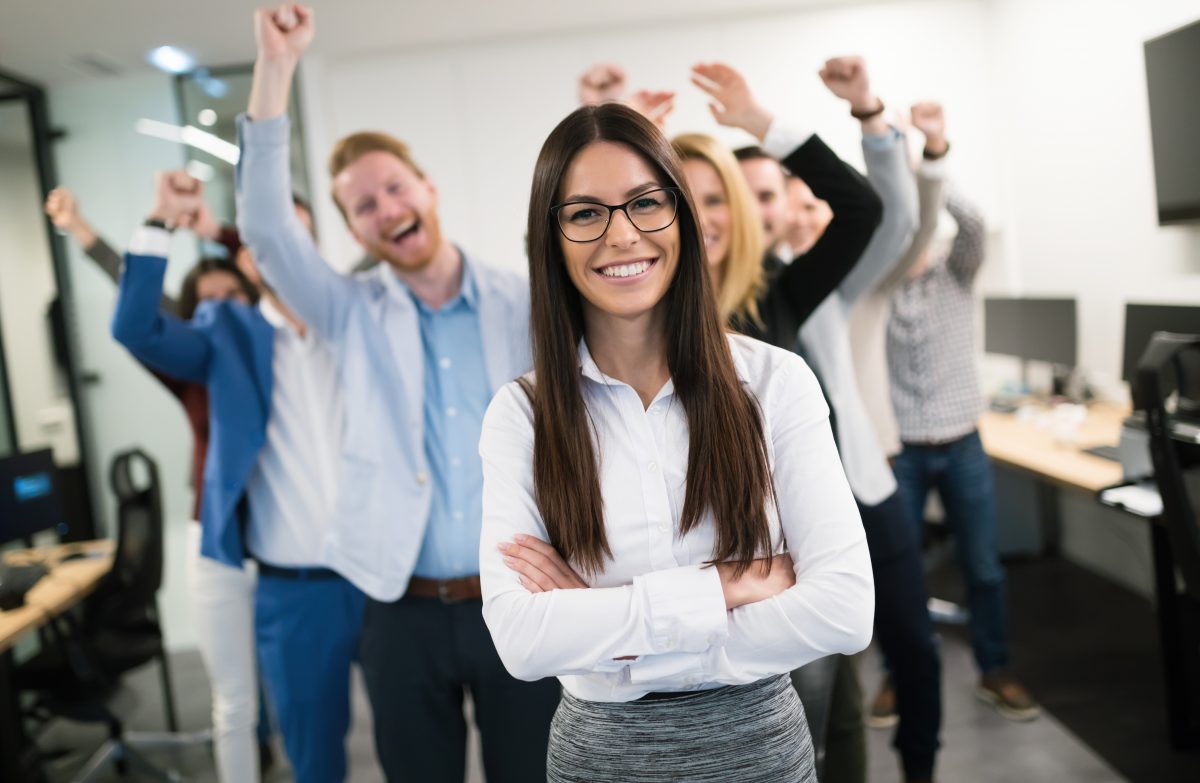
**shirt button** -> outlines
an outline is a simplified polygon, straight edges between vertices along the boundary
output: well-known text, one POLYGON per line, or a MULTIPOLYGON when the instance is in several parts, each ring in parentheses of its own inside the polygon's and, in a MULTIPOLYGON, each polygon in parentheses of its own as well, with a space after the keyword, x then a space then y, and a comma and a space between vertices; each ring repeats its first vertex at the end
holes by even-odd
POLYGON ((647 467, 651 473, 658 471, 658 466, 656 462, 650 462, 647 467))
POLYGON ((452 362, 450 358, 446 357, 442 357, 439 361, 440 368, 444 370, 452 368, 452 362))
POLYGON ((462 512, 457 512, 457 511, 453 513, 453 518, 456 520, 462 520, 463 516, 462 512))
POLYGON ((446 408, 445 412, 446 416, 450 417, 454 417, 458 414, 457 407, 451 406, 446 408))
POLYGON ((418 485, 423 485, 427 483, 429 478, 427 473, 423 471, 416 473, 415 479, 418 485))
POLYGON ((450 463, 452 467, 457 467, 461 466, 461 462, 460 458, 456 457, 450 457, 450 463))
POLYGON ((668 530, 668 526, 664 523, 660 523, 657 527, 659 531, 659 532, 666 533, 668 530))

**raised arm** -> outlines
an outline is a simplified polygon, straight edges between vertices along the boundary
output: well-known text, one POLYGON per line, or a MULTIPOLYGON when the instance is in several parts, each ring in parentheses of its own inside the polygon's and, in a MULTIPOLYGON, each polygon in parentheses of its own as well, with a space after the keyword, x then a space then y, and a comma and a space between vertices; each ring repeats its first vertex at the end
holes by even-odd
POLYGON ((928 247, 936 232, 939 216, 943 205, 945 178, 945 156, 949 148, 945 133, 944 117, 941 105, 933 102, 915 104, 911 109, 911 122, 925 137, 923 160, 916 170, 916 178, 919 206, 918 225, 910 243, 901 258, 875 290, 883 296, 888 296, 901 285, 912 267, 928 247))
POLYGON ((784 165, 806 183, 816 197, 824 200, 830 205, 832 217, 824 233, 802 257, 796 259, 782 271, 780 279, 798 323, 802 325, 824 300, 842 285, 858 264, 882 220, 884 209, 879 197, 866 179, 842 160, 815 135, 784 159, 784 165))
POLYGON ((971 286, 985 258, 986 228, 982 213, 972 201, 965 197, 954 187, 948 187, 945 202, 946 209, 959 226, 946 262, 947 266, 962 286, 967 287, 971 286))
POLYGON ((816 197, 829 203, 833 217, 825 232, 803 257, 784 268, 777 284, 783 287, 787 301, 798 323, 802 324, 829 294, 836 290, 854 266, 882 218, 883 208, 879 198, 865 178, 843 161, 816 135, 781 125, 754 97, 745 80, 737 71, 724 64, 701 64, 694 67, 692 81, 714 99, 709 109, 719 124, 743 129, 758 139, 768 153, 781 159, 788 170, 805 181, 816 197))
MULTIPOLYGON (((164 228, 147 225, 138 229, 132 238, 119 282, 117 301, 111 325, 112 336, 140 361, 154 369, 179 379, 202 383, 206 378, 211 346, 203 334, 159 306, 170 241, 170 233, 164 228)), ((193 192, 177 186, 189 178, 182 172, 160 172, 156 175, 155 202, 146 222, 176 226, 194 211, 199 198, 198 182, 193 192)))
POLYGON ((290 128, 286 112, 292 80, 301 55, 314 37, 314 11, 301 5, 286 4, 277 8, 255 11, 255 28, 258 50, 247 114, 238 118, 238 132, 241 151, 235 181, 239 233, 253 253, 262 274, 299 318, 328 340, 339 340, 357 287, 354 282, 334 271, 321 257, 313 239, 293 210, 289 156, 290 128))
POLYGON ((917 225, 917 191, 907 157, 905 136, 884 121, 882 101, 872 92, 865 63, 861 57, 841 57, 828 60, 819 74, 829 90, 849 104, 851 114, 862 122, 863 148, 868 180, 884 204, 882 220, 856 265, 839 287, 838 293, 849 306, 877 286, 900 259, 917 225))
MULTIPOLYGON (((69 235, 78 243, 81 248, 114 283, 118 283, 121 272, 122 256, 103 237, 99 236, 79 211, 78 203, 73 193, 65 187, 58 187, 51 191, 45 204, 45 211, 55 226, 69 235)), ((178 313, 176 300, 164 293, 160 298, 160 305, 169 312, 178 313)))

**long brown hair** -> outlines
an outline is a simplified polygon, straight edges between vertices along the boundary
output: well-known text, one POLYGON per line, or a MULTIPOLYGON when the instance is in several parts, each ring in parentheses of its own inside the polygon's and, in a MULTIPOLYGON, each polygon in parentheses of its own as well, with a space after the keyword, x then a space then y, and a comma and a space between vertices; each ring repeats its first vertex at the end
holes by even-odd
POLYGON ((695 209, 677 157, 667 139, 642 115, 620 104, 579 107, 550 133, 537 159, 531 192, 528 227, 531 298, 531 329, 536 384, 522 383, 534 410, 534 496, 553 545, 566 560, 590 573, 602 572, 605 558, 613 556, 607 540, 592 429, 581 391, 578 344, 584 333, 582 297, 569 278, 551 208, 560 198, 564 175, 575 156, 590 143, 603 140, 625 145, 645 160, 665 185, 679 188, 683 195, 678 209, 680 257, 674 279, 665 295, 668 367, 689 425, 689 453, 681 533, 696 528, 706 510, 712 513, 716 531, 713 562, 736 562, 738 574, 771 549, 767 502, 775 499, 758 401, 741 386, 716 307, 695 209))

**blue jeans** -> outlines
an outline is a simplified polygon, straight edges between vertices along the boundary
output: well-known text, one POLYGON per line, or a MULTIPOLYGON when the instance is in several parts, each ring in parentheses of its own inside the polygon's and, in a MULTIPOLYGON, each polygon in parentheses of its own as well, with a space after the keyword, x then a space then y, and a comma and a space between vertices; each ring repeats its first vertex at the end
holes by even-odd
POLYGON ((924 509, 929 489, 936 486, 946 512, 946 518, 955 539, 958 559, 966 580, 972 646, 980 672, 987 673, 1007 665, 1009 656, 1006 579, 997 551, 997 516, 991 465, 976 431, 959 439, 935 446, 906 443, 894 462, 894 471, 919 536, 924 517, 924 509))
POLYGON ((350 684, 351 664, 355 660, 366 597, 344 578, 294 579, 260 575, 256 591, 255 628, 261 672, 297 783, 335 783, 345 779, 347 768, 345 741, 351 725, 350 684))

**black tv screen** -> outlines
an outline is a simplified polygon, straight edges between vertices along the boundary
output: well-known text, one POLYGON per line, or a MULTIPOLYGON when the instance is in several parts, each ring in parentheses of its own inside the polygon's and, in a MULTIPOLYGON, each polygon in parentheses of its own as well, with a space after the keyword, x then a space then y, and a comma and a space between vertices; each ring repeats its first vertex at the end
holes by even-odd
POLYGON ((1189 25, 1148 41, 1144 44, 1159 224, 1166 224, 1200 220, 1200 20, 1189 25))

